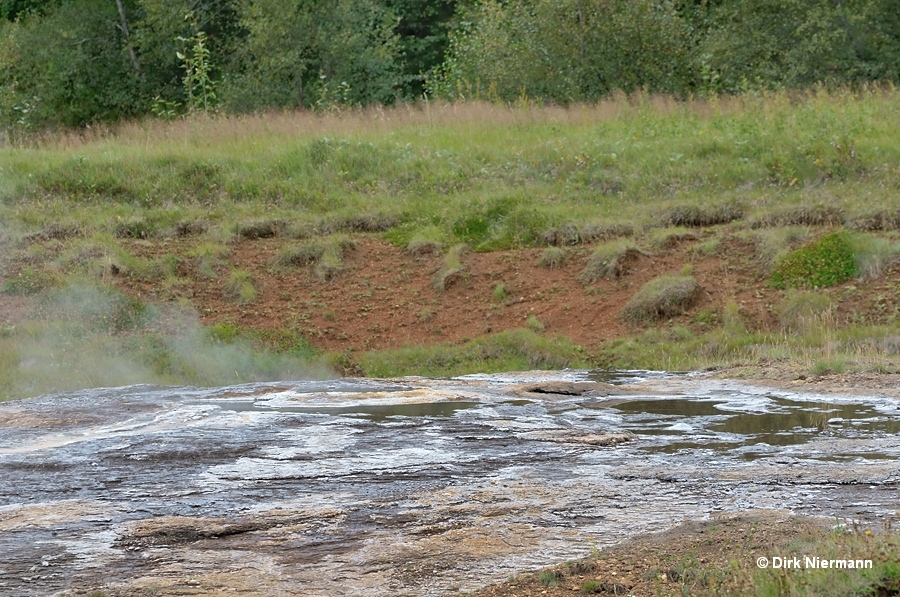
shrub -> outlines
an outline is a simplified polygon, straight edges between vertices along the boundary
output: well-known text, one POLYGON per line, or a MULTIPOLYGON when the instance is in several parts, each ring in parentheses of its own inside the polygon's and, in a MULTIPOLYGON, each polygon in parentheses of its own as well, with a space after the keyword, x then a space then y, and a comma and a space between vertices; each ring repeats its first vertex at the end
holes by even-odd
POLYGON ((700 293, 700 287, 696 279, 691 276, 676 276, 668 275, 655 278, 644 285, 629 301, 622 310, 622 317, 626 322, 634 324, 671 317, 685 312, 698 297, 700 293))
POLYGON ((847 234, 843 232, 829 234, 790 253, 780 260, 771 276, 771 283, 777 288, 809 288, 834 286, 856 275, 856 264, 852 245, 847 234))

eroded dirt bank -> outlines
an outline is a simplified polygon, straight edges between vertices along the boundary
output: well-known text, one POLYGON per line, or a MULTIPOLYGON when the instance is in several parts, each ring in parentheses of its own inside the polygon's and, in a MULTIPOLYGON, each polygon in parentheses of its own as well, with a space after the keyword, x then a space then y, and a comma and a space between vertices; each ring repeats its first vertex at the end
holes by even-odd
POLYGON ((101 588, 108 595, 356 595, 446 595, 481 587, 527 569, 588 554, 593 547, 616 544, 636 534, 714 515, 760 508, 780 509, 802 514, 877 521, 894 513, 900 476, 899 401, 878 393, 867 396, 791 392, 696 376, 628 375, 606 380, 585 372, 478 376, 447 380, 337 381, 249 385, 215 390, 139 387, 81 392, 0 405, 0 590, 5 595, 44 595, 101 588))

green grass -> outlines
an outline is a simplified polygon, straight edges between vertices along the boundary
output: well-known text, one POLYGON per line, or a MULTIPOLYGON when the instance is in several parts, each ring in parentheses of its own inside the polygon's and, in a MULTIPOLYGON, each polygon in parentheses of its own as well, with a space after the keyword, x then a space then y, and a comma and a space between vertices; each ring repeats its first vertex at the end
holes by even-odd
POLYGON ((698 332, 684 326, 652 328, 640 334, 615 339, 601 344, 593 358, 602 369, 645 369, 675 371, 714 369, 737 366, 764 366, 779 362, 798 372, 814 372, 819 363, 840 364, 840 370, 848 371, 900 372, 900 346, 895 325, 837 325, 836 319, 828 311, 801 319, 802 328, 783 331, 758 331, 746 329, 737 309, 726 305, 721 316, 722 326, 708 331, 698 332))
POLYGON ((634 325, 650 323, 684 313, 696 300, 701 290, 695 278, 689 275, 668 275, 655 278, 644 285, 637 291, 623 308, 621 313, 622 319, 634 325))
POLYGON ((357 245, 347 234, 331 234, 331 235, 312 239, 288 246, 280 250, 273 260, 272 264, 274 272, 285 273, 296 267, 307 267, 312 269, 319 280, 324 282, 334 279, 343 269, 343 256, 357 245))
POLYGON ((562 338, 549 338, 530 329, 514 329, 455 345, 416 346, 392 350, 373 351, 359 355, 358 362, 365 375, 375 377, 392 377, 412 375, 444 376, 539 369, 588 368, 592 365, 581 348, 562 338))
POLYGON ((620 236, 647 225, 709 226, 742 219, 762 223, 829 225, 845 221, 880 230, 894 225, 894 195, 900 171, 883 165, 900 163, 900 143, 893 125, 900 115, 900 94, 890 91, 814 93, 801 98, 787 93, 696 101, 631 104, 627 101, 569 108, 507 108, 476 103, 395 108, 375 117, 360 111, 340 115, 276 114, 247 118, 125 124, 110 133, 74 133, 4 150, 0 155, 2 220, 22 223, 27 234, 60 222, 130 238, 153 238, 200 232, 205 227, 222 227, 243 239, 316 232, 389 233, 406 244, 421 233, 448 245, 466 242, 476 251, 540 244, 567 245, 620 236))
POLYGON ((466 268, 463 258, 469 247, 464 244, 459 244, 450 248, 444 257, 442 264, 433 277, 432 286, 436 291, 442 292, 446 290, 464 276, 466 268))
POLYGON ((246 270, 234 269, 229 275, 223 286, 223 295, 226 300, 235 304, 242 305, 246 305, 255 301, 257 296, 257 290, 253 282, 252 274, 246 270))
POLYGON ((643 253, 630 241, 619 240, 603 243, 595 247, 588 259, 584 269, 578 278, 585 285, 594 283, 601 279, 613 280, 618 278, 626 272, 628 258, 643 253))
POLYGON ((555 269, 560 267, 565 263, 566 253, 565 249, 557 247, 549 247, 543 250, 538 260, 538 266, 549 269, 555 269))

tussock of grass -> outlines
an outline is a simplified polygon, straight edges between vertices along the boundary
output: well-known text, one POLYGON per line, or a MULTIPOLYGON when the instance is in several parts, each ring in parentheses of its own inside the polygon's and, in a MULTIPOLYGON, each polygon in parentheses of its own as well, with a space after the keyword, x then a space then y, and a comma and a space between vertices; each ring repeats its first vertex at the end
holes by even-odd
POLYGON ((558 247, 589 243, 601 240, 607 240, 631 236, 635 233, 633 225, 629 224, 601 224, 597 223, 581 224, 570 223, 546 231, 540 234, 540 239, 543 244, 558 247))
POLYGON ((240 222, 234 225, 234 232, 237 237, 244 240, 250 240, 271 238, 279 235, 285 224, 282 220, 261 219, 245 222, 240 222))
POLYGON ((141 239, 154 238, 166 236, 171 236, 172 231, 168 230, 159 222, 151 218, 139 216, 134 216, 116 223, 114 234, 117 238, 124 238, 141 239))
POLYGON ((676 206, 668 210, 664 215, 662 219, 667 226, 704 227, 727 223, 744 218, 745 213, 744 207, 736 204, 720 204, 716 205, 700 204, 689 204, 676 206))
POLYGON ((856 259, 848 233, 838 232, 829 234, 786 255, 779 261, 771 275, 771 284, 777 288, 823 288, 833 286, 851 278, 856 274, 856 259))
POLYGON ((843 225, 846 219, 845 210, 840 207, 829 205, 803 205, 761 215, 750 224, 754 228, 785 226, 836 226, 843 225))
POLYGON ((538 266, 549 269, 555 269, 561 267, 565 261, 566 255, 566 251, 559 247, 549 247, 543 250, 538 260, 538 266))
POLYGON ((257 291, 250 272, 240 269, 235 269, 229 275, 223 286, 223 296, 226 300, 235 304, 242 305, 249 304, 256 300, 257 295, 257 291))
POLYGON ((599 246, 592 252, 587 261, 585 268, 579 276, 579 280, 584 284, 591 284, 601 279, 614 280, 626 274, 630 265, 644 253, 632 244, 625 242, 614 242, 599 246))
POLYGON ((801 331, 808 330, 816 324, 823 314, 830 312, 833 305, 830 297, 811 291, 790 291, 778 308, 778 318, 782 329, 786 331, 801 331))
POLYGON ((191 259, 195 273, 204 278, 216 278, 218 269, 225 266, 225 259, 231 251, 225 244, 212 242, 204 242, 195 246, 188 253, 188 257, 191 259))
POLYGON ((882 209, 860 214, 848 220, 847 226, 855 230, 866 232, 900 230, 900 209, 882 209))
POLYGON ((735 237, 754 244, 756 257, 764 264, 772 266, 792 249, 797 248, 810 239, 812 235, 811 229, 806 227, 791 226, 766 229, 739 231, 734 233, 735 237))
POLYGON ((396 217, 383 214, 357 214, 346 216, 337 216, 323 223, 320 227, 320 231, 324 233, 349 232, 360 233, 383 232, 389 230, 398 225, 399 221, 396 217))
POLYGON ((439 292, 443 292, 457 282, 463 277, 466 267, 463 261, 463 257, 468 249, 468 246, 464 244, 459 244, 450 248, 444 258, 441 266, 434 276, 432 284, 433 288, 439 292))
POLYGON ((652 322, 677 315, 685 312, 700 295, 700 286, 693 276, 676 276, 668 275, 658 277, 648 282, 630 299, 621 312, 622 317, 627 323, 638 324, 652 322))
POLYGON ((322 238, 315 238, 280 250, 273 260, 273 271, 282 273, 294 267, 312 267, 317 277, 322 281, 329 281, 339 274, 343 269, 343 255, 357 245, 348 235, 336 234, 322 238))
POLYGON ((900 259, 900 243, 892 243, 886 239, 867 234, 850 234, 849 239, 854 256, 856 277, 862 280, 871 280, 880 277, 886 269, 895 263, 900 259))
POLYGON ((439 228, 435 226, 429 226, 416 231, 406 244, 406 251, 412 255, 422 255, 439 253, 444 247, 447 235, 439 228))
POLYGON ((563 338, 549 338, 527 329, 515 329, 480 338, 460 345, 441 345, 426 347, 413 347, 364 353, 357 359, 365 374, 374 377, 392 377, 408 375, 443 376, 527 370, 554 370, 569 367, 589 368, 590 364, 584 355, 582 349, 563 338))
POLYGON ((188 219, 177 222, 175 226, 175 234, 179 237, 185 237, 198 236, 208 231, 210 224, 206 219, 188 219))
POLYGON ((25 236, 24 240, 31 243, 36 242, 45 242, 51 240, 63 240, 80 237, 84 235, 84 231, 80 225, 73 223, 51 223, 39 231, 25 236))

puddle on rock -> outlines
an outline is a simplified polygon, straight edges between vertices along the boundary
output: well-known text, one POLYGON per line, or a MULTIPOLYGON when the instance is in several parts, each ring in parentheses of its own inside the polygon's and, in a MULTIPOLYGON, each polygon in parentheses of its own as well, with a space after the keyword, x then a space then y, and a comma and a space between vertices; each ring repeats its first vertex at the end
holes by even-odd
POLYGON ((231 589, 249 594, 382 595, 450 595, 475 589, 531 567, 585 556, 591 549, 720 511, 767 508, 874 521, 894 514, 900 473, 900 414, 895 401, 873 397, 824 402, 821 397, 771 393, 729 382, 642 372, 607 374, 599 381, 621 385, 623 393, 537 394, 523 400, 515 388, 538 380, 563 384, 588 382, 599 373, 567 371, 432 380, 295 382, 209 389, 140 386, 61 395, 0 405, 0 554, 0 594, 42 596, 68 588, 135 594, 149 587, 160 594, 218 595, 231 589))
MULTIPOLYGON (((771 446, 794 446, 820 437, 855 438, 883 434, 900 434, 900 415, 886 415, 873 407, 862 404, 841 404, 792 400, 783 397, 767 396, 764 403, 757 402, 750 410, 737 410, 727 401, 704 399, 660 399, 624 401, 611 408, 625 415, 624 428, 638 435, 677 437, 675 441, 657 441, 642 448, 649 452, 671 453, 684 449, 702 448, 720 451, 730 451, 760 444, 771 446)), ((742 458, 754 458, 755 454, 744 452, 742 458)), ((602 405, 592 404, 587 408, 602 409, 602 405)), ((870 460, 879 456, 866 455, 870 460)), ((822 458, 833 458, 827 454, 822 458)))

